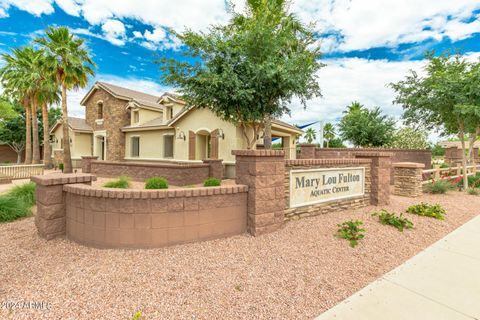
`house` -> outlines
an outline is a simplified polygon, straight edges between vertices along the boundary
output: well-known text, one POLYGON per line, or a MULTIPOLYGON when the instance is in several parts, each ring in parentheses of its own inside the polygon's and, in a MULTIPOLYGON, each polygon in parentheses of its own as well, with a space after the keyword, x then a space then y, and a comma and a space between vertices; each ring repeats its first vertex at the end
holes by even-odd
MULTIPOLYGON (((220 119, 209 109, 188 106, 177 94, 167 93, 157 96, 136 91, 103 82, 97 82, 80 102, 85 108, 85 119, 69 118, 69 127, 72 158, 74 167, 78 167, 82 156, 98 156, 100 160, 119 161, 197 161, 208 158, 221 159, 228 163, 235 161, 231 150, 246 149, 247 145, 240 127, 220 119)), ((278 139, 287 153, 287 158, 296 158, 296 139, 303 131, 282 121, 272 120, 272 136, 278 139)), ((55 161, 61 163, 62 151, 62 123, 58 122, 51 130, 52 150, 55 161)))

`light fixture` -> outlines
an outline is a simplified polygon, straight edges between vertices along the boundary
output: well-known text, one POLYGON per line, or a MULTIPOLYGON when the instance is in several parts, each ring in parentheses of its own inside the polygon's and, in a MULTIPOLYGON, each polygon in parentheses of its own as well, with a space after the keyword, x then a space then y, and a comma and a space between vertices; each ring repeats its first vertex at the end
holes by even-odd
POLYGON ((223 130, 219 128, 218 131, 218 136, 222 138, 223 141, 225 139, 225 135, 223 130))
POLYGON ((184 141, 186 140, 186 136, 184 132, 183 131, 179 131, 181 129, 177 127, 178 134, 176 138, 179 139, 183 139, 184 141))

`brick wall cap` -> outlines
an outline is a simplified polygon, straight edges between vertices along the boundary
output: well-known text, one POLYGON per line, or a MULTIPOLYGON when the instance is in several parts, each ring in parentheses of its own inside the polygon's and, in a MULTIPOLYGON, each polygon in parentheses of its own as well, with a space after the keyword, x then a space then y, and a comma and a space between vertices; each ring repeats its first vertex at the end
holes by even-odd
POLYGON ((50 174, 31 177, 31 181, 35 182, 36 184, 45 186, 58 185, 70 184, 81 183, 87 182, 96 181, 96 176, 90 174, 82 173, 72 173, 68 174, 60 173, 54 173, 50 174))
POLYGON ((364 157, 393 157, 394 153, 393 152, 381 151, 359 151, 361 152, 357 152, 353 155, 357 156, 364 157))
POLYGON ((430 153, 432 151, 429 149, 409 149, 389 148, 317 148, 317 150, 339 151, 345 151, 366 152, 378 151, 389 152, 394 152, 409 151, 422 152, 426 152, 430 153))
POLYGON ((202 162, 205 163, 219 162, 223 162, 223 159, 203 159, 202 162))
POLYGON ((97 164, 101 165, 101 164, 121 166, 128 166, 151 167, 157 167, 170 168, 174 167, 179 168, 188 168, 207 167, 209 164, 201 163, 180 163, 176 162, 168 163, 141 162, 137 162, 111 161, 100 160, 96 160, 91 162, 93 164, 97 164))
POLYGON ((370 159, 366 159, 350 158, 334 159, 301 159, 289 160, 285 160, 285 163, 287 167, 293 166, 314 165, 334 165, 339 164, 337 165, 350 164, 369 164, 373 161, 370 159))
POLYGON ((393 164, 393 167, 398 168, 425 168, 425 166, 423 163, 405 162, 398 162, 393 164))
POLYGON ((301 143, 303 144, 299 144, 300 147, 317 147, 317 144, 301 143))
POLYGON ((239 156, 243 156, 262 157, 284 157, 285 155, 285 151, 283 150, 268 150, 262 149, 260 150, 232 150, 232 155, 239 156))
POLYGON ((98 158, 98 156, 81 156, 82 159, 93 159, 97 160, 98 158))
POLYGON ((172 198, 185 197, 188 192, 188 197, 194 197, 207 196, 215 194, 238 193, 244 193, 248 192, 248 185, 231 185, 215 187, 182 188, 174 189, 150 190, 128 189, 105 188, 101 187, 94 187, 84 184, 72 184, 63 186, 63 191, 70 193, 84 195, 88 195, 94 197, 117 198, 141 198, 146 199, 153 198, 151 199, 162 198, 172 198), (106 193, 102 191, 109 191, 106 193))

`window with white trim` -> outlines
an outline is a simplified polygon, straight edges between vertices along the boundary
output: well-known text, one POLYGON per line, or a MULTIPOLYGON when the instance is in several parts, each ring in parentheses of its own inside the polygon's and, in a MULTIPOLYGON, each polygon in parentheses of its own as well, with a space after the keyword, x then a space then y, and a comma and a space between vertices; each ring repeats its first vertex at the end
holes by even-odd
POLYGON ((164 158, 173 158, 174 137, 174 136, 175 135, 164 135, 164 158))
POLYGON ((140 143, 140 137, 136 136, 135 137, 131 137, 131 157, 139 157, 140 143))

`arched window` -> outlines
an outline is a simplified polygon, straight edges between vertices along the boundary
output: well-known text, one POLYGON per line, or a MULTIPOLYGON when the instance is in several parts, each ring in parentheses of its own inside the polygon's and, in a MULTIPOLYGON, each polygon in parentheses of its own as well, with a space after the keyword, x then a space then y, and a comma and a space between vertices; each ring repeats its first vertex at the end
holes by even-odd
POLYGON ((103 102, 98 102, 97 105, 97 119, 103 119, 103 102))

